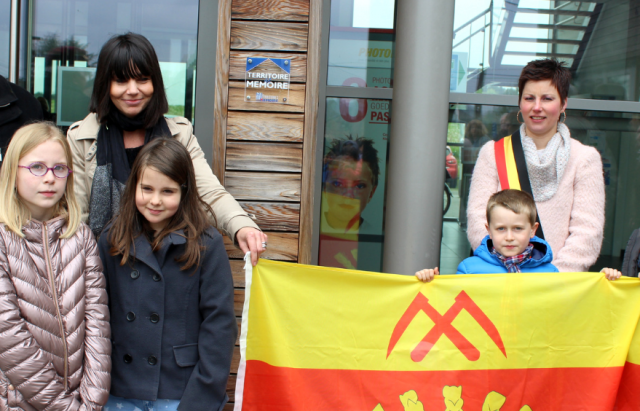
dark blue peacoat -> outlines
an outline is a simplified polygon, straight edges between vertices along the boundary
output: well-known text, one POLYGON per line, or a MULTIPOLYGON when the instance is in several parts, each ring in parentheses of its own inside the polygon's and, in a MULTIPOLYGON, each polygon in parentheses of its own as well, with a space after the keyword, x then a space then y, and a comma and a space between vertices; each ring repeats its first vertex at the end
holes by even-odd
POLYGON ((166 237, 160 249, 154 253, 147 239, 142 235, 135 240, 135 262, 120 266, 121 256, 110 256, 107 227, 99 238, 99 250, 104 266, 110 305, 112 338, 112 373, 111 394, 120 397, 144 400, 169 399, 181 400, 179 411, 222 410, 227 401, 226 387, 237 331, 233 305, 234 295, 232 275, 221 235, 215 229, 208 229, 202 237, 203 249, 199 268, 180 271, 181 263, 174 261, 184 253, 186 239, 176 232, 166 237))

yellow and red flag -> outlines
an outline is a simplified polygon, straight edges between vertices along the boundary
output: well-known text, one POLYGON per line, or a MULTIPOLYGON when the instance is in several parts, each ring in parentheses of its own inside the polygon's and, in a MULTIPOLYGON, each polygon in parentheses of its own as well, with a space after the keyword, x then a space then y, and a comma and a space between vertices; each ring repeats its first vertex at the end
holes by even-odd
POLYGON ((236 411, 264 410, 459 411, 505 411, 640 410, 640 332, 636 333, 640 312, 640 280, 628 278, 608 282, 601 273, 583 273, 464 275, 439 276, 431 283, 422 283, 414 277, 363 272, 262 260, 248 275, 240 343, 242 358, 236 386, 236 411))

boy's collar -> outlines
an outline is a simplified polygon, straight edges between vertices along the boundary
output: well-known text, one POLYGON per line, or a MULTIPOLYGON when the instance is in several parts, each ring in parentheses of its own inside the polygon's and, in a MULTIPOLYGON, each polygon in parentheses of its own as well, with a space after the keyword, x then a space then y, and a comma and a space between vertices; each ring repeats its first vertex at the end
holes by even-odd
MULTIPOLYGON (((541 258, 546 254, 548 250, 547 251, 548 246, 544 242, 540 241, 537 237, 533 237, 528 244, 533 246, 532 256, 535 261, 541 258)), ((486 244, 487 251, 491 254, 493 254, 492 251, 494 248, 492 240, 489 235, 487 235, 485 244, 486 244)))
POLYGON ((519 254, 509 257, 504 256, 496 250, 493 246, 489 249, 491 254, 497 257, 501 263, 505 266, 508 272, 513 273, 520 272, 519 266, 525 262, 531 259, 534 249, 534 244, 530 242, 523 252, 519 254))

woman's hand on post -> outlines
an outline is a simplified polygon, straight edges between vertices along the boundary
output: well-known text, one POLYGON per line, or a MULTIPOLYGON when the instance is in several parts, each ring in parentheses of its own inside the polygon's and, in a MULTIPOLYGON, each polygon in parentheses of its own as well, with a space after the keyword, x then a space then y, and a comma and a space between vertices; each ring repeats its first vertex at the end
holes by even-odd
POLYGON ((236 232, 236 240, 243 253, 250 251, 252 264, 254 266, 256 266, 259 255, 266 250, 268 238, 266 234, 252 227, 244 227, 236 232))

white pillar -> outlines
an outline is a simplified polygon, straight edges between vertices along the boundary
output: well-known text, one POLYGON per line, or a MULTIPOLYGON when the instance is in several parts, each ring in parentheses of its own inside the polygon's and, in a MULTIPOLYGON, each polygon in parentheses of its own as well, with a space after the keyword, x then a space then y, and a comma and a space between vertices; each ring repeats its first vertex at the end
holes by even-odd
POLYGON ((442 214, 445 166, 445 160, 453 32, 454 0, 397 0, 397 7, 394 82, 388 172, 385 223, 384 272, 413 275, 417 269, 435 267, 439 261, 442 226, 442 214))

